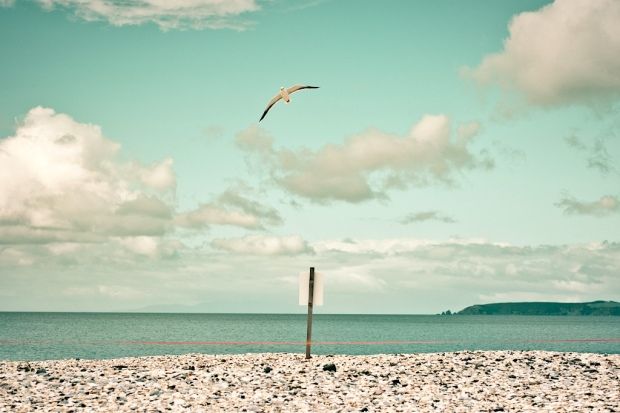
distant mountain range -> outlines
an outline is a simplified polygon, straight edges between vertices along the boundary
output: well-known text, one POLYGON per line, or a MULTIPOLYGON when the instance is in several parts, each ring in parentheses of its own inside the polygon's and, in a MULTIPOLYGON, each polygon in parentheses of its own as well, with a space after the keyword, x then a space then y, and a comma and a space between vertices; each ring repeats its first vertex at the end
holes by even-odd
POLYGON ((454 314, 463 315, 593 315, 620 316, 620 303, 613 301, 592 301, 594 302, 574 303, 548 302, 528 302, 498 303, 474 305, 468 307, 454 314))

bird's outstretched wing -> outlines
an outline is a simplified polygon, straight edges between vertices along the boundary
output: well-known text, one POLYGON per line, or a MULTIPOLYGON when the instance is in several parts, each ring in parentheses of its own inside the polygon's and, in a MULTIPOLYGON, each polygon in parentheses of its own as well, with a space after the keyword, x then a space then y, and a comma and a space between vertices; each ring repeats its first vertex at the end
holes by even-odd
POLYGON ((287 91, 289 94, 293 94, 292 93, 302 89, 311 89, 320 88, 316 86, 297 85, 295 85, 287 89, 287 91))
POLYGON ((259 120, 259 122, 263 120, 267 113, 273 105, 281 99, 281 95, 279 94, 278 94, 272 98, 268 104, 261 117, 259 120))

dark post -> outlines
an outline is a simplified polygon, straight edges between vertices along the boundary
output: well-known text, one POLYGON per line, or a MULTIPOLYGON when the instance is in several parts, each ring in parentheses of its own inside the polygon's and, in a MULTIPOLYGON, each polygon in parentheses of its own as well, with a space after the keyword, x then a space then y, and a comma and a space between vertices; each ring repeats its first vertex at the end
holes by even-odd
POLYGON ((306 352, 306 360, 311 358, 310 352, 311 354, 311 339, 312 327, 313 305, 314 279, 314 267, 310 267, 309 284, 308 306, 307 327, 306 352))

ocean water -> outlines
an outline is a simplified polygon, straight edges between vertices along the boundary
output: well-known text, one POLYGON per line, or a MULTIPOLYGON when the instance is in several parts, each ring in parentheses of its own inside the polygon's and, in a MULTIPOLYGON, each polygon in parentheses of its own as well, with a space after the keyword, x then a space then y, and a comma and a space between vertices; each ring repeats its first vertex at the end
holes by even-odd
MULTIPOLYGON (((0 360, 33 360, 79 358, 109 358, 150 355, 196 353, 220 354, 266 352, 284 352, 305 353, 306 314, 153 314, 131 313, 24 313, 0 312, 0 360)), ((541 350, 610 353, 620 353, 620 317, 522 316, 448 316, 426 315, 332 315, 316 314, 313 325, 313 354, 360 354, 438 352, 465 350, 541 350)))

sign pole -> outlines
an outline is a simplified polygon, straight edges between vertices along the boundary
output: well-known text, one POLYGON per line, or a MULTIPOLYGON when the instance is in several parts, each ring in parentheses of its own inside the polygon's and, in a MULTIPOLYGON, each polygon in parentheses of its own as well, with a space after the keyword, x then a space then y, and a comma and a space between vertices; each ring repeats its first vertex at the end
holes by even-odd
POLYGON ((307 327, 306 352, 306 359, 311 359, 311 342, 312 326, 313 306, 314 284, 314 278, 315 274, 314 272, 315 268, 310 266, 309 285, 308 304, 307 327))

